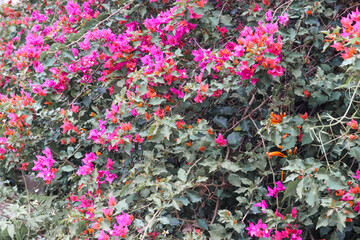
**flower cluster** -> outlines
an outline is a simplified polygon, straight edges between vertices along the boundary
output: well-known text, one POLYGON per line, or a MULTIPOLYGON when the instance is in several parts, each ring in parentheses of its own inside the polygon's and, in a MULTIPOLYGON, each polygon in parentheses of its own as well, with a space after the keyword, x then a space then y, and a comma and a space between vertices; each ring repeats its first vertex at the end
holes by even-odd
POLYGON ((46 184, 50 184, 51 180, 55 178, 55 174, 57 171, 57 169, 56 168, 52 168, 53 164, 55 161, 52 156, 50 149, 47 146, 43 152, 44 156, 37 155, 37 161, 34 160, 34 167, 31 169, 34 171, 41 171, 35 176, 41 179, 42 177, 45 182, 46 180, 46 184))

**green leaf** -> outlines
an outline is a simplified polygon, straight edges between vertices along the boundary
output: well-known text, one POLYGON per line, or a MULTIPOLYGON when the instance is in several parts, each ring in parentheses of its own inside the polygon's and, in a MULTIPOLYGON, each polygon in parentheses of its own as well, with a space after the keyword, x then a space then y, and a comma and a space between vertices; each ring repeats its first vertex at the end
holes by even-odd
POLYGON ((339 211, 336 211, 336 215, 338 220, 337 223, 337 227, 340 232, 343 232, 345 227, 346 227, 345 223, 346 219, 346 215, 343 213, 339 211))
POLYGON ((169 141, 170 137, 171 132, 172 134, 171 128, 167 125, 163 125, 162 130, 161 128, 161 132, 165 138, 166 137, 169 141))
POLYGON ((184 169, 179 169, 178 174, 178 178, 183 182, 185 182, 187 179, 187 175, 184 169))
POLYGON ((302 72, 301 71, 301 67, 302 67, 300 64, 295 67, 297 68, 292 69, 292 70, 291 72, 296 79, 301 77, 302 72))
POLYGON ((225 162, 221 163, 221 167, 232 172, 236 172, 240 170, 241 169, 236 163, 226 160, 225 162))
POLYGON ((215 124, 222 128, 227 128, 227 118, 220 116, 215 116, 213 120, 215 124))
POLYGON ((286 138, 282 140, 282 144, 281 144, 283 148, 283 150, 286 150, 294 148, 297 141, 297 137, 293 136, 287 136, 286 138))
POLYGON ((76 152, 74 155, 75 158, 79 159, 83 157, 82 153, 80 152, 76 152))
POLYGON ((298 184, 296 188, 296 192, 299 197, 299 199, 303 199, 302 198, 304 194, 304 179, 302 179, 298 184))
POLYGON ((193 203, 198 202, 202 201, 201 200, 201 198, 198 193, 199 192, 197 192, 193 190, 187 190, 187 194, 190 198, 190 199, 193 203))
POLYGON ((283 201, 287 198, 291 196, 294 196, 296 192, 296 188, 300 181, 299 179, 296 180, 289 183, 288 184, 284 192, 284 196, 283 201))
POLYGON ((220 18, 221 22, 225 25, 230 26, 232 25, 231 22, 233 18, 229 15, 222 15, 220 18))
POLYGON ((15 234, 15 226, 13 224, 9 224, 7 227, 7 231, 10 237, 13 239, 15 234))
POLYGON ((208 225, 204 219, 198 219, 197 222, 198 226, 206 230, 208 230, 208 225))
POLYGON ((67 166, 64 166, 60 169, 65 172, 70 172, 75 170, 75 168, 70 165, 65 165, 67 166))
POLYGON ((322 216, 320 218, 319 217, 316 225, 316 229, 320 228, 321 227, 327 227, 329 223, 329 218, 326 218, 322 216))
POLYGON ((235 186, 239 187, 243 186, 241 184, 242 181, 240 176, 235 174, 230 174, 228 177, 228 179, 229 183, 235 186))
POLYGON ((89 30, 94 28, 96 26, 97 22, 97 20, 95 19, 91 19, 89 20, 85 23, 84 28, 85 29, 89 30))
POLYGON ((117 211, 118 212, 120 213, 121 212, 128 209, 128 204, 127 204, 125 199, 123 200, 122 200, 115 205, 114 207, 117 211))
POLYGON ((360 160, 360 147, 352 147, 349 152, 349 154, 357 160, 360 160))
POLYGON ((166 217, 165 216, 161 217, 158 219, 163 225, 167 225, 170 224, 170 220, 166 217))
POLYGON ((241 142, 241 138, 242 138, 240 133, 236 132, 232 132, 227 138, 227 142, 230 148, 235 149, 239 147, 241 142))

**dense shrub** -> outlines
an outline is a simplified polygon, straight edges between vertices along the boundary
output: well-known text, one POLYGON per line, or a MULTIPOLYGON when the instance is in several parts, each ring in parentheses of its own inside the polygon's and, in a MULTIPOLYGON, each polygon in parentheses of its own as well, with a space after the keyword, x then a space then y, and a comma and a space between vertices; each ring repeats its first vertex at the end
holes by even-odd
POLYGON ((0 130, 0 175, 5 183, 1 189, 0 239, 259 239, 354 239, 360 231, 360 169, 359 126, 359 72, 360 14, 357 3, 331 0, 243 1, 194 0, 70 1, 33 1, 1 6, 0 74, 0 116, 2 123, 0 130))

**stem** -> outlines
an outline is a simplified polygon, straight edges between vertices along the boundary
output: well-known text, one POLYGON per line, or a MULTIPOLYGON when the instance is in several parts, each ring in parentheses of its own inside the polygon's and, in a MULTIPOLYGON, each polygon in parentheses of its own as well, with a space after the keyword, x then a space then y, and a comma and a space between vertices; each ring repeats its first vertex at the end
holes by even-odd
MULTIPOLYGON (((25 186, 27 194, 28 209, 29 217, 30 219, 31 212, 30 197, 29 191, 27 183, 27 180, 25 179, 24 172, 25 171, 21 170, 22 177, 25 184, 25 186)), ((28 232, 27 235, 27 239, 29 240, 30 238, 30 228, 27 227, 28 232)))

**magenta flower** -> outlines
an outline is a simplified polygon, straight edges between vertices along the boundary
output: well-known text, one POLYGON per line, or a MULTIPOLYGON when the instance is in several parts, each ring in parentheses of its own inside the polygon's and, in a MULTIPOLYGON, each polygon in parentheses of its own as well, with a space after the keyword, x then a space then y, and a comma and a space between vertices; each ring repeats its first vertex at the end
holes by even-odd
POLYGON ((279 212, 278 213, 278 209, 276 209, 275 214, 276 217, 280 217, 282 220, 286 218, 279 212))
POLYGON ((197 93, 197 95, 194 99, 194 101, 198 103, 202 103, 203 101, 204 99, 205 101, 206 97, 202 96, 200 92, 200 90, 198 90, 197 93))
POLYGON ((109 240, 110 238, 110 236, 106 234, 103 230, 101 230, 98 240, 109 240))
POLYGON ((72 52, 75 57, 79 56, 78 55, 78 51, 79 53, 78 49, 74 48, 72 48, 72 52))
POLYGON ((109 158, 108 158, 106 166, 107 169, 112 170, 113 170, 112 164, 113 166, 114 161, 113 161, 109 158))
POLYGON ((293 207, 291 214, 293 218, 296 218, 297 216, 297 209, 296 211, 295 207, 293 207))
POLYGON ((84 42, 79 42, 79 47, 83 49, 84 50, 88 50, 90 47, 89 38, 85 38, 84 42))
POLYGON ((281 76, 283 75, 284 70, 281 66, 277 66, 271 70, 269 69, 267 73, 270 75, 272 75, 272 77, 281 76))
POLYGON ((266 21, 270 22, 272 20, 273 16, 272 15, 272 11, 270 9, 266 12, 265 17, 266 15, 266 21))
MULTIPOLYGON (((265 200, 262 200, 261 202, 254 204, 254 207, 261 207, 262 210, 269 208, 268 207, 267 202, 266 204, 265 200)), ((263 211, 261 212, 265 213, 265 211, 263 211)))
POLYGON ((359 213, 360 213, 360 201, 358 202, 357 202, 354 208, 354 212, 355 211, 359 213))
POLYGON ((222 134, 220 132, 218 136, 215 140, 215 142, 219 144, 219 146, 226 146, 227 142, 227 140, 223 138, 222 134))
POLYGON ((178 90, 174 88, 172 88, 170 89, 172 93, 173 93, 179 97, 177 98, 183 98, 184 96, 184 92, 182 90, 182 85, 181 87, 180 85, 178 90))
POLYGON ((43 153, 45 156, 36 155, 38 161, 33 160, 34 164, 34 167, 31 169, 34 171, 39 171, 39 172, 36 176, 36 177, 43 178, 46 182, 46 184, 49 184, 54 177, 55 179, 55 175, 56 169, 51 167, 53 166, 53 164, 55 161, 52 156, 50 149, 47 146, 43 152, 43 153))
POLYGON ((270 236, 272 229, 273 228, 267 229, 267 224, 263 223, 262 222, 261 218, 255 226, 251 221, 248 227, 244 229, 248 230, 248 236, 249 234, 252 238, 254 236, 259 237, 263 237, 265 238, 270 237, 270 236))
POLYGON ((269 186, 267 187, 269 192, 267 195, 268 196, 272 196, 276 198, 278 193, 281 191, 284 191, 285 189, 280 181, 276 181, 278 182, 275 182, 276 188, 275 186, 272 190, 269 186))
POLYGON ((356 172, 356 173, 357 174, 352 176, 360 181, 360 172, 358 169, 356 172))
POLYGON ((345 194, 344 194, 340 200, 345 201, 350 201, 354 199, 355 198, 348 193, 347 193, 345 194))
POLYGON ((279 23, 283 25, 284 26, 286 26, 287 25, 289 21, 288 15, 285 11, 285 14, 280 16, 278 16, 279 20, 279 23))

